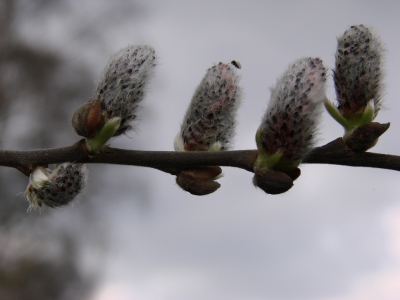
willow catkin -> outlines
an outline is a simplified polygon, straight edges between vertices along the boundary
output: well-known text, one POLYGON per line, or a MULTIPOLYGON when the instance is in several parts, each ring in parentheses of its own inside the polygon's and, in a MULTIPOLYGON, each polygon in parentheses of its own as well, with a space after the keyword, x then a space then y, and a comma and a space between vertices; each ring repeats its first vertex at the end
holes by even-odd
POLYGON ((357 114, 361 115, 364 111, 368 103, 372 100, 374 105, 374 118, 380 109, 382 101, 383 75, 381 64, 384 50, 379 38, 374 30, 363 25, 354 25, 344 32, 344 34, 337 39, 337 49, 335 57, 335 62, 334 79, 338 105, 337 109, 343 117, 347 118, 357 114))
POLYGON ((279 77, 276 84, 271 90, 271 98, 266 112, 257 133, 257 147, 268 156, 279 153, 283 162, 295 168, 307 154, 311 149, 314 143, 322 108, 323 101, 326 97, 325 90, 325 85, 327 69, 323 65, 321 59, 317 58, 304 58, 298 60, 291 64, 281 77, 279 77))
POLYGON ((53 208, 66 205, 75 199, 76 196, 82 191, 86 184, 87 180, 88 172, 85 164, 66 163, 58 164, 54 170, 41 167, 36 168, 30 175, 29 182, 25 195, 30 204, 29 210, 45 206, 53 208))
POLYGON ((240 65, 236 62, 230 64, 220 63, 209 68, 195 92, 184 118, 179 132, 174 141, 174 147, 176 151, 196 151, 219 150, 226 150, 231 148, 235 131, 236 121, 236 114, 241 100, 242 90, 239 84, 240 78, 236 73, 236 68, 240 65))
POLYGON ((103 72, 97 85, 95 99, 99 99, 103 112, 110 119, 116 117, 121 118, 120 128, 118 131, 119 134, 132 127, 133 120, 137 117, 137 112, 140 104, 144 98, 149 80, 153 72, 153 68, 155 65, 155 51, 152 47, 144 45, 139 46, 127 46, 119 51, 111 57, 103 72))

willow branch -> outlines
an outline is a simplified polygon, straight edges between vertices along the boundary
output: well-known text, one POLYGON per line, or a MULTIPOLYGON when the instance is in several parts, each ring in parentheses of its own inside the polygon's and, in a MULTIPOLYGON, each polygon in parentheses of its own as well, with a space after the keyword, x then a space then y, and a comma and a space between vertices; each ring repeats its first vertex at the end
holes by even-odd
MULTIPOLYGON (((0 150, 0 166, 12 167, 18 169, 28 176, 36 166, 66 162, 87 163, 112 164, 138 166, 154 168, 174 175, 178 174, 181 170, 205 166, 224 166, 240 168, 252 172, 254 163, 257 156, 257 150, 244 150, 209 152, 138 151, 113 148, 107 148, 104 152, 96 154, 92 154, 87 151, 84 140, 81 140, 76 143, 67 147, 41 150, 19 151, 0 150)), ((382 154, 365 152, 361 153, 356 153, 350 150, 341 137, 335 140, 323 146, 314 148, 310 155, 302 162, 309 164, 328 164, 359 167, 368 167, 386 169, 400 171, 400 156, 382 154)))

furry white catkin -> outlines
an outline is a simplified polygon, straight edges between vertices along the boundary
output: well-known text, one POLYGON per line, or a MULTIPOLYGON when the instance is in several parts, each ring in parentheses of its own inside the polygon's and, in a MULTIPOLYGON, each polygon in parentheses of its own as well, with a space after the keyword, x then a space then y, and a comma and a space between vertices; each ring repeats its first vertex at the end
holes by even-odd
POLYGON ((215 65, 208 69, 206 74, 197 88, 182 122, 181 128, 174 141, 174 147, 176 151, 200 151, 225 150, 230 149, 235 130, 235 124, 236 114, 241 100, 242 90, 239 85, 240 77, 235 73, 239 65, 235 60, 235 64, 231 63, 228 64, 222 63, 215 65))
POLYGON ((72 201, 82 191, 86 184, 88 172, 85 164, 63 163, 56 166, 57 167, 53 170, 41 167, 36 168, 30 175, 28 187, 24 194, 29 202, 30 203, 29 210, 40 208, 44 206, 53 208, 66 205, 72 201))
POLYGON ((268 107, 257 133, 256 139, 258 148, 268 156, 278 153, 281 155, 281 160, 292 167, 297 167, 301 161, 308 153, 311 149, 314 143, 322 108, 322 104, 326 97, 325 90, 325 85, 327 70, 319 58, 302 58, 291 64, 281 77, 279 77, 276 84, 271 90, 271 98, 269 102, 268 107))
POLYGON ((379 38, 374 30, 363 25, 354 25, 344 32, 344 34, 338 38, 335 64, 334 77, 338 106, 337 108, 341 115, 345 117, 363 113, 369 101, 373 100, 374 106, 374 115, 375 117, 381 107, 382 95, 382 83, 383 75, 381 66, 382 56, 384 50, 379 38))
POLYGON ((121 118, 121 122, 120 127, 117 133, 119 134, 131 128, 133 122, 137 116, 139 105, 145 96, 147 85, 152 74, 156 59, 155 55, 155 51, 152 47, 144 45, 138 46, 128 46, 122 49, 112 56, 103 72, 97 85, 95 98, 100 100, 102 110, 108 119, 117 117, 121 118))

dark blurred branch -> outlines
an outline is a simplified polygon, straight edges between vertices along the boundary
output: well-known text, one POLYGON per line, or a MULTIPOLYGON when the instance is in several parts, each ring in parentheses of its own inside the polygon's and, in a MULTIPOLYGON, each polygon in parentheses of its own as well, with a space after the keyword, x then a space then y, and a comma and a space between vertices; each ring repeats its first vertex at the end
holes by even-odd
MULTIPOLYGON (((253 165, 257 155, 257 150, 245 150, 210 152, 183 152, 161 151, 144 151, 128 150, 113 148, 107 148, 104 152, 96 154, 92 154, 87 151, 84 140, 81 140, 76 143, 68 147, 52 149, 24 151, 16 151, 0 150, 0 166, 14 167, 28 176, 35 166, 66 162, 113 164, 140 166, 154 168, 175 175, 184 169, 189 169, 204 166, 225 166, 241 168, 248 171, 253 172, 253 165)), ((314 148, 310 155, 302 163, 329 164, 362 167, 369 167, 394 170, 400 171, 400 156, 364 152, 360 153, 356 153, 349 149, 341 137, 323 146, 314 148)))

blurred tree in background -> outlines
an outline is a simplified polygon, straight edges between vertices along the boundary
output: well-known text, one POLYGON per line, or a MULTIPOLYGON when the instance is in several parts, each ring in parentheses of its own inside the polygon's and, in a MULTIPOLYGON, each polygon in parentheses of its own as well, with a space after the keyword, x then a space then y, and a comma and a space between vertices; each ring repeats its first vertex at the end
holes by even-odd
MULTIPOLYGON (((59 12, 64 10, 67 1, 57 0, 24 1, 0 0, 0 147, 5 148, 30 149, 53 147, 57 145, 66 145, 78 140, 72 129, 66 126, 70 121, 74 109, 89 98, 93 90, 94 77, 84 64, 72 63, 61 53, 30 44, 21 37, 17 28, 21 22, 27 22, 46 13, 59 12)), ((11 299, 83 299, 95 280, 94 272, 85 272, 82 266, 82 253, 90 252, 93 264, 97 265, 96 255, 92 252, 96 245, 103 244, 105 233, 93 210, 93 202, 83 196, 78 210, 73 211, 74 215, 59 211, 51 214, 27 213, 27 203, 22 195, 15 195, 14 191, 24 191, 29 180, 21 174, 2 167, 0 174, 0 299, 6 300, 11 299)), ((102 180, 93 172, 92 176, 96 182, 102 180)), ((90 31, 94 28, 87 27, 82 30, 90 31)), ((123 10, 126 6, 118 7, 123 10)))

